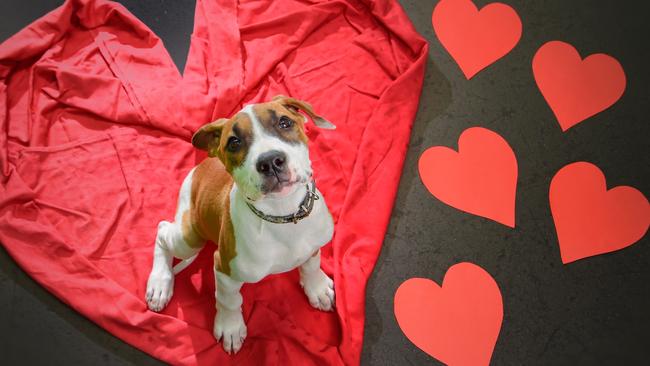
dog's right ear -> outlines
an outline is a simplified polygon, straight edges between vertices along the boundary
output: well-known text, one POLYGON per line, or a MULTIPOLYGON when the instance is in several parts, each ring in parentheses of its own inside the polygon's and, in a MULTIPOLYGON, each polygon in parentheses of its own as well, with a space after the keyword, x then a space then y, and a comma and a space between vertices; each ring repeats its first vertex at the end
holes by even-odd
POLYGON ((230 119, 222 118, 216 120, 201 127, 193 136, 191 141, 193 146, 199 149, 207 151, 209 156, 212 157, 216 156, 221 134, 223 128, 230 119))
POLYGON ((325 129, 330 129, 332 130, 336 128, 334 124, 322 117, 316 114, 313 110, 310 104, 304 101, 282 95, 277 95, 271 99, 272 101, 276 101, 281 103, 285 107, 290 109, 297 113, 299 109, 300 110, 307 114, 318 127, 325 129))

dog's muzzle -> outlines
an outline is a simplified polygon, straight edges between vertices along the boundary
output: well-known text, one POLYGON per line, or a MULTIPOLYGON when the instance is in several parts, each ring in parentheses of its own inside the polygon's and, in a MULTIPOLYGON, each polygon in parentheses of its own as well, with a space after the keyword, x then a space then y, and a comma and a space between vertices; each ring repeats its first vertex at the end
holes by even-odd
POLYGON ((286 153, 276 150, 272 150, 264 153, 259 156, 256 163, 256 169, 262 178, 262 184, 261 189, 264 194, 279 191, 286 187, 296 183, 291 181, 291 174, 288 168, 286 153))

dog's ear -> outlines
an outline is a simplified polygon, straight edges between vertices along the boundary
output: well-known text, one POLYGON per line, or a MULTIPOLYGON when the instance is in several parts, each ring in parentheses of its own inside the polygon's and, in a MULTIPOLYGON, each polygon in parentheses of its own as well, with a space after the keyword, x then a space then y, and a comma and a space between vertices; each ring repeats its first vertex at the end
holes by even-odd
POLYGON ((309 103, 289 97, 281 95, 277 95, 271 100, 279 102, 285 107, 297 112, 299 110, 307 114, 314 122, 318 127, 325 129, 334 129, 337 127, 329 121, 322 117, 316 114, 309 103))
POLYGON ((221 118, 202 126, 193 136, 191 141, 193 146, 202 150, 208 151, 209 156, 213 157, 217 155, 217 151, 219 144, 221 133, 224 127, 229 120, 226 118, 221 118))

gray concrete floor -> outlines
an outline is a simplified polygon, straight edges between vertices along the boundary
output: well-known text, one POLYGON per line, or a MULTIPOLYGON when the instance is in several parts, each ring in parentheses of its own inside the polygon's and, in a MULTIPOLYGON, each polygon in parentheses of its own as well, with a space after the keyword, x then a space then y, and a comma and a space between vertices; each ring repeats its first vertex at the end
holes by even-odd
MULTIPOLYGON (((650 240, 647 236, 630 248, 615 253, 589 258, 566 266, 561 263, 548 202, 548 186, 554 173, 569 162, 584 160, 597 164, 606 174, 609 186, 630 185, 650 195, 650 169, 648 107, 650 100, 650 74, 646 70, 650 57, 648 11, 640 2, 605 0, 504 0, 518 11, 524 24, 523 38, 511 53, 468 82, 434 36, 431 25, 431 12, 436 1, 401 1, 419 32, 430 41, 430 55, 423 93, 391 223, 377 265, 367 288, 367 315, 362 365, 440 364, 412 345, 401 333, 392 314, 394 292, 401 282, 411 277, 426 277, 440 282, 449 266, 466 260, 484 267, 500 285, 504 303, 504 321, 492 360, 494 365, 644 365, 650 363, 650 268, 650 240), (517 155, 519 167, 516 226, 515 230, 456 210, 431 197, 417 177, 417 159, 425 149, 436 144, 455 147, 459 134, 468 127, 480 125, 496 131, 508 141, 517 155), (628 82, 624 97, 613 107, 563 134, 536 87, 531 70, 532 55, 544 42, 557 39, 572 43, 584 55, 603 51, 616 57, 625 69, 628 82)), ((0 248, 0 363, 10 365, 160 364, 155 360, 117 339, 67 307, 35 283, 0 248)), ((192 28, 193 0, 126 0, 121 2, 162 38, 179 68, 183 69, 192 28)), ((4 39, 60 3, 56 1, 3 0, 0 4, 0 39, 4 39)))

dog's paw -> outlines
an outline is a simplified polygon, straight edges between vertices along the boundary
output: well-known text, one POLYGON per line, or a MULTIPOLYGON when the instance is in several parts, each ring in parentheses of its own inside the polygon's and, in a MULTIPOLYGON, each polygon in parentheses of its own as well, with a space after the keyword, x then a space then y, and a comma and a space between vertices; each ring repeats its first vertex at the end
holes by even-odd
POLYGON ((302 275, 300 283, 312 306, 323 311, 332 311, 335 305, 335 296, 333 280, 326 275, 320 268, 316 273, 308 275, 302 275))
POLYGON ((247 328, 244 322, 241 311, 235 311, 219 308, 218 307, 214 325, 213 333, 218 342, 220 340, 225 351, 230 354, 236 353, 240 350, 247 335, 247 328))
POLYGON ((166 269, 155 269, 151 273, 147 282, 146 300, 148 308, 153 311, 158 312, 164 309, 173 295, 174 277, 173 273, 166 269))

